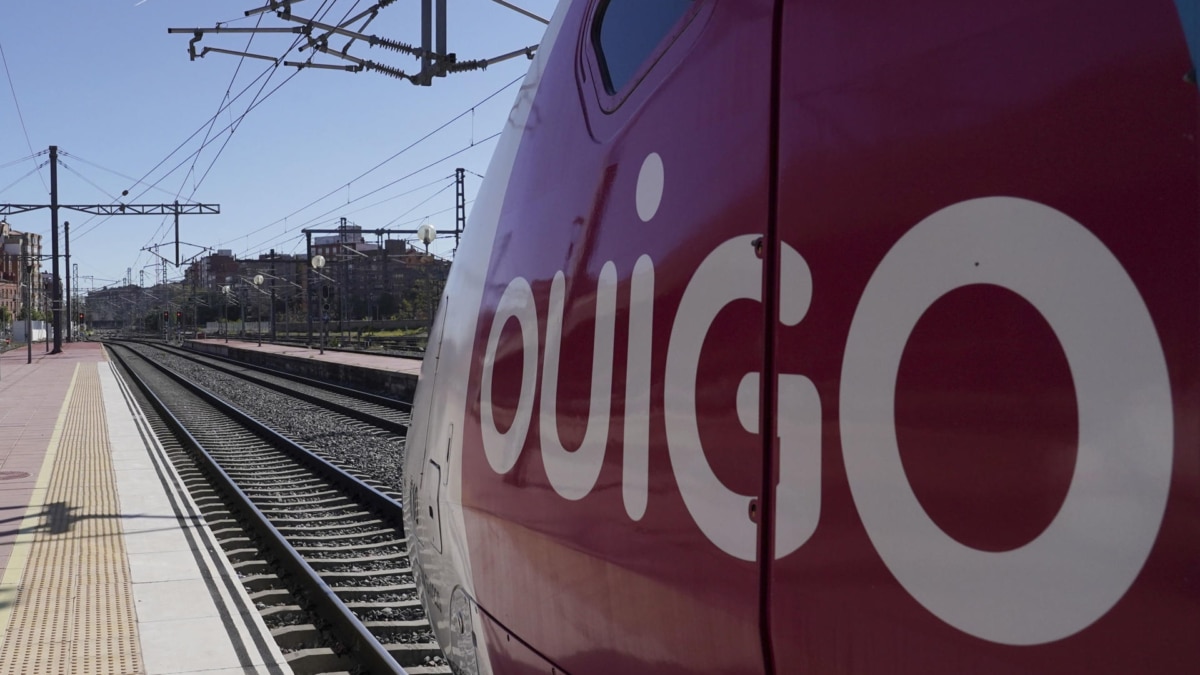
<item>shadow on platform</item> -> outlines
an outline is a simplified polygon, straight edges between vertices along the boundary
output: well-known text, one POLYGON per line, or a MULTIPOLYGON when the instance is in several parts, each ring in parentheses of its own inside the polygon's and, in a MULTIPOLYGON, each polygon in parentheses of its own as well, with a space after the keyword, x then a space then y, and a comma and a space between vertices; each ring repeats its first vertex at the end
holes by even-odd
MULTIPOLYGON (((89 519, 161 519, 184 523, 199 524, 202 520, 200 516, 190 516, 184 517, 169 515, 126 514, 121 513, 79 514, 80 507, 76 507, 62 501, 47 503, 39 514, 40 523, 31 527, 0 530, 0 537, 30 533, 44 533, 53 535, 69 533, 75 524, 89 519)), ((24 521, 25 515, 0 520, 0 524, 24 521)), ((23 507, 3 507, 7 508, 25 508, 23 507)))

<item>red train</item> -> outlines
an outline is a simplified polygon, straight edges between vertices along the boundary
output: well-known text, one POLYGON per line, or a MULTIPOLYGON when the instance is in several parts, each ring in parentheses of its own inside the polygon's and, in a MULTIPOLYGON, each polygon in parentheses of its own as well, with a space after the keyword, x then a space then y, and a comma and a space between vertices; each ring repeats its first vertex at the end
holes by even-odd
POLYGON ((418 391, 406 462, 410 544, 422 599, 457 671, 469 673, 1200 673, 1200 242, 1196 57, 1200 55, 1200 7, 1195 0, 821 2, 814 0, 579 0, 560 4, 496 151, 445 292, 418 391))

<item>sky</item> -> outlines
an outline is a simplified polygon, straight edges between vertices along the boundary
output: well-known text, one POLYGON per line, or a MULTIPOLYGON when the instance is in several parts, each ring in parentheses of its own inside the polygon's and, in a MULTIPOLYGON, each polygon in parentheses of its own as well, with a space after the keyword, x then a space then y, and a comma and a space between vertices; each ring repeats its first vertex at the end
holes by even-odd
MULTIPOLYGON (((522 56, 473 72, 452 74, 424 88, 377 73, 293 68, 268 61, 215 53, 189 61, 189 34, 168 34, 167 28, 254 27, 260 16, 244 17, 246 11, 270 4, 265 0, 41 0, 3 2, 0 16, 0 204, 49 204, 48 146, 57 145, 59 152, 59 204, 180 203, 220 204, 220 214, 180 217, 181 259, 186 260, 225 248, 244 259, 271 251, 304 254, 303 228, 336 228, 341 217, 365 229, 413 229, 428 221, 440 234, 431 251, 450 258, 454 248, 454 169, 465 168, 468 212, 529 61, 522 56)), ((169 280, 181 279, 186 266, 174 266, 174 224, 170 215, 101 217, 62 209, 58 220, 71 222, 71 262, 78 266, 79 290, 116 285, 132 270, 132 282, 151 285, 161 263, 169 280)), ((460 60, 487 59, 538 43, 546 26, 490 0, 449 0, 448 47, 460 60)), ((282 34, 232 34, 206 34, 198 45, 252 53, 305 62, 313 53, 291 48, 298 35, 282 34)), ((412 44, 420 44, 420 0, 398 0, 382 10, 364 33, 412 44)), ((294 15, 336 23, 374 5, 374 0, 303 0, 294 4, 294 15)), ((413 73, 420 67, 412 57, 355 42, 348 53, 413 73)), ((15 229, 43 234, 44 253, 50 253, 50 211, 3 216, 15 229)), ((532 13, 549 19, 557 0, 509 0, 532 13)), ((293 26, 269 12, 261 15, 261 27, 293 26)), ((316 63, 345 63, 327 55, 318 55, 316 63)), ((335 37, 329 45, 340 50, 346 40, 335 37)))

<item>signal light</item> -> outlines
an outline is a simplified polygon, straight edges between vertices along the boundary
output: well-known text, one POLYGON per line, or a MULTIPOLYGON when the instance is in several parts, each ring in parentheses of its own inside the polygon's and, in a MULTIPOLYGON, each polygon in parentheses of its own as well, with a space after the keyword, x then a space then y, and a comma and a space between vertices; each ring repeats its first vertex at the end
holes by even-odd
POLYGON ((181 311, 176 311, 176 319, 178 322, 181 318, 181 314, 182 315, 181 311))

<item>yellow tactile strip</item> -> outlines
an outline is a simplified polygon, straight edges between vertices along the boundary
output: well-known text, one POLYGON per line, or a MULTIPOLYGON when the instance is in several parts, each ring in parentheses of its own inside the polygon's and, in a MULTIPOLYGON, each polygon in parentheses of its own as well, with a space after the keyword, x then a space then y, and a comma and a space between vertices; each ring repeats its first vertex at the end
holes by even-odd
POLYGON ((125 549, 98 372, 95 364, 80 364, 50 450, 56 455, 40 518, 32 521, 36 529, 0 654, 0 675, 89 673, 99 675, 111 673, 123 675, 142 672, 131 580, 125 549))

